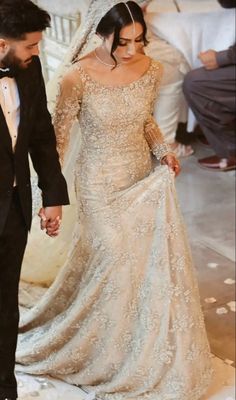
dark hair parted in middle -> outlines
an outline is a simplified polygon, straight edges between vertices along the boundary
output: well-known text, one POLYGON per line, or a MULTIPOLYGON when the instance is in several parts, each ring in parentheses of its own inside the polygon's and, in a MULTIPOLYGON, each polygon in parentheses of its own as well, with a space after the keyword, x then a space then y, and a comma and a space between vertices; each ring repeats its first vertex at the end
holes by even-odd
POLYGON ((130 10, 130 12, 124 2, 119 3, 110 9, 103 17, 99 23, 97 27, 96 32, 100 36, 105 38, 114 33, 114 38, 111 50, 111 54, 112 58, 116 61, 113 54, 119 45, 120 39, 120 31, 128 25, 132 24, 134 19, 134 21, 141 24, 143 28, 143 41, 144 45, 148 45, 148 41, 146 37, 147 32, 147 28, 141 7, 133 1, 128 1, 127 4, 130 10), (133 19, 132 21, 130 13, 131 12, 133 19))

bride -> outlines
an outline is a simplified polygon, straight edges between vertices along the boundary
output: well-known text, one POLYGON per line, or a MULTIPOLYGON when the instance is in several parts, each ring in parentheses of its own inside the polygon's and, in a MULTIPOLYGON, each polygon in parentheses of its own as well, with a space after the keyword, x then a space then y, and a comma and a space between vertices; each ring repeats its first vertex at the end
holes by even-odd
POLYGON ((54 282, 36 306, 22 314, 17 356, 18 369, 30 374, 48 374, 92 391, 99 399, 114 400, 198 400, 207 388, 211 377, 211 365, 208 344, 199 299, 198 289, 185 230, 176 197, 174 175, 179 173, 179 163, 163 141, 162 135, 152 117, 152 110, 161 77, 161 65, 143 54, 142 48, 146 43, 146 27, 141 9, 134 1, 125 2, 93 0, 91 4, 85 26, 79 32, 76 44, 70 53, 73 62, 64 68, 54 111, 54 122, 61 161, 64 166, 72 164, 68 148, 73 148, 75 163, 74 177, 78 212, 74 237, 64 264, 54 282), (102 42, 95 50, 87 52, 95 29, 102 42), (72 133, 79 119, 81 135, 79 146, 72 133), (156 164, 150 150, 157 159, 156 164))

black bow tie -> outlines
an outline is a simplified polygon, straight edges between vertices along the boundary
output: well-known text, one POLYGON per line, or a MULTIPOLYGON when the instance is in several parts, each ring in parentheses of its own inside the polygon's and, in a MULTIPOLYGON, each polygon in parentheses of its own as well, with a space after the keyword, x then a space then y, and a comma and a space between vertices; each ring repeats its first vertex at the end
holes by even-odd
POLYGON ((0 79, 3 78, 8 77, 13 78, 14 76, 13 72, 9 69, 11 68, 0 68, 0 79))

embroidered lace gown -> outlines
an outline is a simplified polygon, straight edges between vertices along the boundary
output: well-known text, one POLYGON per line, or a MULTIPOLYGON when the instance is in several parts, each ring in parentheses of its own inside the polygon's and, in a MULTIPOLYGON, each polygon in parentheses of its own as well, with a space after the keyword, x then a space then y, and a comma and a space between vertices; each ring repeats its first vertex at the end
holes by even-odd
POLYGON ((35 307, 22 316, 17 355, 20 370, 34 374, 49 374, 73 384, 87 387, 96 393, 97 398, 108 400, 198 400, 209 384, 211 373, 211 363, 202 313, 200 307, 198 290, 185 230, 176 197, 173 174, 165 165, 154 166, 150 148, 159 160, 167 151, 161 134, 151 115, 160 75, 160 63, 152 61, 146 73, 133 83, 121 86, 109 87, 94 81, 77 62, 64 79, 54 121, 57 134, 59 150, 62 160, 70 137, 69 133, 74 121, 79 118, 81 133, 81 142, 75 169, 75 182, 78 206, 78 234, 71 246, 67 261, 49 290, 35 307))

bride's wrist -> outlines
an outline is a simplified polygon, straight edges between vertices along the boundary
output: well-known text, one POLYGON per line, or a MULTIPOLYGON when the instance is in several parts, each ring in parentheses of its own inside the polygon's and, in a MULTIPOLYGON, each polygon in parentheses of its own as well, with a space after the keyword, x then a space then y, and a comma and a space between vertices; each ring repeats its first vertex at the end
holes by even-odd
POLYGON ((177 160, 175 153, 170 151, 170 152, 167 153, 163 155, 160 161, 161 161, 161 164, 164 164, 166 161, 168 156, 171 156, 177 160))

